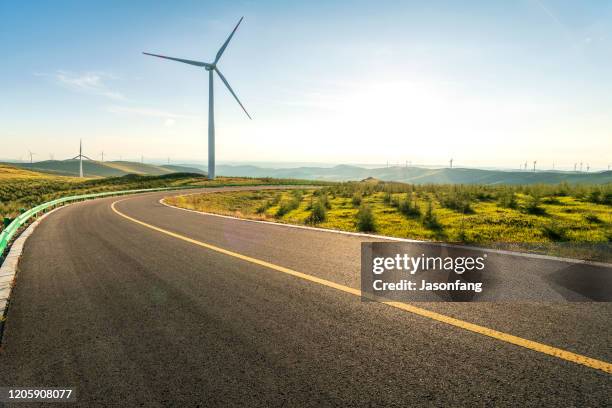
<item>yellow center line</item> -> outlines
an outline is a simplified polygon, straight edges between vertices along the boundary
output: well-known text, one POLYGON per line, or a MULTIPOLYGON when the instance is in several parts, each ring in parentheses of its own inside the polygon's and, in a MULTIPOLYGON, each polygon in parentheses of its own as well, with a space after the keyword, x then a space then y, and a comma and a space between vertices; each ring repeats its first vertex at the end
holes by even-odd
MULTIPOLYGON (((612 374, 612 364, 604 361, 578 354, 537 342, 495 330, 412 305, 399 302, 381 301, 386 305, 456 327, 535 351, 612 374)), ((123 200, 112 202, 111 207, 114 212, 124 218, 153 230, 196 245, 214 251, 302 279, 357 296, 362 296, 361 291, 332 281, 320 278, 235 252, 184 236, 147 223, 129 216, 116 209, 115 204, 123 200)))

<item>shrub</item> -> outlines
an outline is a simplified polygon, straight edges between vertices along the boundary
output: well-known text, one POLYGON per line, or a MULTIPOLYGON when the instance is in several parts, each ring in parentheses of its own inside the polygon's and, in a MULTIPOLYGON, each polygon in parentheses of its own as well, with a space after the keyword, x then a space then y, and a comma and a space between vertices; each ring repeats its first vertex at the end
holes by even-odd
POLYGON ((392 196, 390 192, 385 192, 383 198, 383 202, 387 205, 391 204, 392 196))
POLYGON ((499 199, 498 204, 500 207, 512 209, 516 209, 518 205, 516 198, 516 194, 514 192, 510 191, 505 191, 499 195, 499 199))
POLYGON ((470 194, 466 192, 462 192, 452 191, 451 193, 444 195, 439 195, 438 199, 440 203, 443 207, 451 209, 465 214, 469 214, 474 212, 471 206, 471 199, 470 194))
POLYGON ((357 214, 357 227, 359 231, 364 232, 373 232, 376 230, 374 216, 370 207, 366 205, 362 205, 359 210, 357 214))
POLYGON ((542 215, 546 213, 545 209, 540 206, 540 200, 538 196, 531 196, 528 200, 526 206, 524 207, 524 211, 529 214, 534 215, 542 215))
POLYGON ((433 211, 433 204, 430 199, 428 202, 427 210, 422 219, 422 222, 425 227, 434 230, 438 230, 442 229, 442 225, 438 221, 437 217, 433 211))
POLYGON ((352 202, 353 206, 358 207, 361 205, 362 201, 362 197, 361 193, 357 192, 353 194, 352 198, 352 202))
POLYGON ((297 209, 300 204, 302 195, 301 191, 293 191, 292 194, 293 197, 291 199, 282 201, 276 213, 276 217, 281 217, 285 215, 291 211, 297 209))
POLYGON ((543 235, 553 241, 559 242, 562 241, 569 241, 567 234, 566 228, 555 222, 551 222, 550 224, 543 226, 542 231, 543 235))
POLYGON ((584 216, 584 218, 587 222, 599 224, 603 222, 602 221, 597 215, 593 214, 588 214, 584 216))
POLYGON ((306 222, 310 224, 317 224, 324 221, 326 218, 326 209, 324 204, 319 200, 314 203, 312 207, 311 214, 307 217, 306 222))
POLYGON ((326 209, 331 209, 331 202, 330 202, 327 194, 325 193, 324 193, 319 196, 319 201, 323 206, 326 209))
POLYGON ((563 205, 563 203, 557 198, 553 196, 549 197, 548 197, 543 200, 542 199, 542 203, 552 205, 563 205))
POLYGON ((270 201, 266 200, 258 207, 257 206, 256 213, 259 214, 263 214, 267 209, 271 207, 271 205, 272 205, 270 201))
POLYGON ((408 198, 400 201, 398 209, 400 213, 407 217, 411 218, 415 218, 420 217, 421 213, 420 209, 415 201, 411 202, 408 198))

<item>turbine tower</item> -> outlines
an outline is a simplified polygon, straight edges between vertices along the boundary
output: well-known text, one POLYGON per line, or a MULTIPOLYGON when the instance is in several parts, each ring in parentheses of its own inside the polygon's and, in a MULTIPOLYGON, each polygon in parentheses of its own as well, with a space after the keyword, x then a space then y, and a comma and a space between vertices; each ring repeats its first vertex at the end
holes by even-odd
POLYGON ((215 139, 214 116, 213 72, 216 72, 229 91, 236 100, 246 114, 249 119, 252 119, 234 92, 226 79, 217 67, 217 64, 244 17, 241 17, 234 29, 218 51, 213 62, 208 63, 171 57, 143 52, 143 54, 167 59, 205 68, 209 75, 209 101, 208 124, 208 179, 215 179, 215 139))
POLYGON ((82 152, 82 139, 80 139, 79 144, 79 154, 76 156, 68 160, 74 160, 78 158, 79 160, 79 177, 82 178, 84 177, 83 172, 83 158, 87 159, 91 161, 93 160, 88 157, 83 155, 82 152))
POLYGON ((453 158, 451 158, 450 161, 450 167, 452 170, 453 166, 453 158))
POLYGON ((537 161, 533 161, 533 170, 535 173, 536 169, 536 165, 537 161))
POLYGON ((34 163, 33 162, 33 156, 36 154, 34 153, 29 150, 28 151, 30 158, 30 164, 34 163))

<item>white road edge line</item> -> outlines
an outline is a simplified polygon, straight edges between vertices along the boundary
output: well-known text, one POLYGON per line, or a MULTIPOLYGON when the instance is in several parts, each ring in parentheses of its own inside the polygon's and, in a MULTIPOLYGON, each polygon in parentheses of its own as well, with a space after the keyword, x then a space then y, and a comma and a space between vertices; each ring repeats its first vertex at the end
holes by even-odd
MULTIPOLYGON (((430 243, 444 247, 457 248, 461 248, 499 254, 555 261, 576 264, 580 264, 604 267, 612 267, 612 263, 600 262, 576 259, 529 253, 517 252, 498 249, 469 246, 463 246, 452 244, 402 238, 338 230, 283 223, 279 223, 270 221, 246 219, 233 216, 217 214, 189 209, 183 208, 168 204, 164 200, 169 197, 163 197, 158 202, 167 207, 198 214, 248 222, 265 224, 283 227, 301 229, 360 237, 389 241, 413 243, 430 243)), ((209 194, 220 193, 220 191, 208 191, 194 193, 186 194, 182 194, 172 197, 180 197, 201 194, 209 194)))

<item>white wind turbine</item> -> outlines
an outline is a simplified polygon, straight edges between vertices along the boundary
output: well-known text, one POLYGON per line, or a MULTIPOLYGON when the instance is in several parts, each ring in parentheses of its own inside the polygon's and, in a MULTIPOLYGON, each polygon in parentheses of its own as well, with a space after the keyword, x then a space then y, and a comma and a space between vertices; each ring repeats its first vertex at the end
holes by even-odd
POLYGON ((213 82, 213 71, 217 73, 230 92, 249 118, 252 119, 234 92, 226 79, 217 67, 217 64, 230 41, 244 17, 241 17, 237 24, 227 39, 216 54, 215 60, 211 63, 207 63, 199 61, 189 60, 148 53, 143 52, 143 54, 167 59, 205 68, 209 75, 209 101, 208 124, 208 179, 215 179, 215 140, 214 117, 214 105, 213 82))
POLYGON ((79 177, 82 178, 84 177, 83 172, 83 158, 93 161, 93 160, 86 156, 82 154, 82 140, 80 140, 79 145, 79 154, 76 156, 68 160, 74 160, 78 158, 79 160, 79 177))

